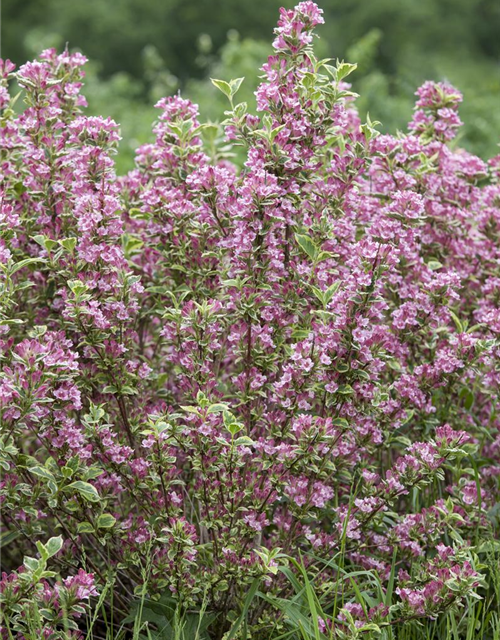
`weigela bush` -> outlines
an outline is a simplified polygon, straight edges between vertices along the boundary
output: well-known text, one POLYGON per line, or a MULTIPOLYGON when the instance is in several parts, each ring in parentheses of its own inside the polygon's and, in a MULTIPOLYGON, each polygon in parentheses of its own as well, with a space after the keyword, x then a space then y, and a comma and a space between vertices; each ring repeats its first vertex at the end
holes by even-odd
POLYGON ((213 617, 210 633, 220 638, 240 613, 247 592, 256 579, 267 598, 247 613, 255 637, 267 639, 277 620, 271 602, 292 592, 290 582, 277 567, 300 554, 319 591, 337 590, 319 632, 352 638, 368 624, 381 627, 416 618, 434 618, 487 590, 478 544, 499 526, 500 426, 498 393, 500 314, 500 157, 487 163, 454 146, 461 95, 446 83, 422 85, 408 134, 378 135, 373 123, 361 123, 346 77, 355 66, 313 57, 313 28, 323 22, 320 9, 309 0, 282 12, 257 94, 258 119, 234 100, 240 81, 213 81, 230 99, 222 143, 216 126, 199 124, 196 106, 178 96, 160 99, 154 142, 138 149, 135 171, 117 179, 113 159, 119 140, 118 126, 108 119, 82 116, 83 55, 48 51, 16 71, 8 60, 1 65, 1 351, 2 494, 6 573, 2 580, 5 639, 29 636, 28 612, 39 603, 38 637, 76 637, 86 602, 113 579, 115 603, 127 612, 134 592, 155 599, 169 596, 186 608, 206 607, 213 617), (369 612, 357 602, 348 569, 375 604, 369 612), (21 87, 25 108, 8 94, 10 77, 21 87), (245 163, 239 169, 229 150, 245 163))

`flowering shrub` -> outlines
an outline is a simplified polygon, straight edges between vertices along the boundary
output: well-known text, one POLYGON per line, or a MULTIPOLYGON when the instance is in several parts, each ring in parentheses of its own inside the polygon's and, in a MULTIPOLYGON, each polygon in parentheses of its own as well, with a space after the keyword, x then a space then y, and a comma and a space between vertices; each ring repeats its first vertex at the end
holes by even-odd
POLYGON ((178 96, 160 100, 154 142, 139 149, 135 171, 118 179, 112 166, 119 133, 113 121, 82 115, 83 55, 48 51, 16 72, 8 60, 1 65, 1 369, 0 390, 4 564, 12 571, 2 578, 3 638, 82 637, 87 600, 113 584, 114 602, 126 613, 135 594, 150 601, 172 599, 181 610, 210 612, 209 636, 240 633, 242 618, 256 639, 284 633, 291 621, 275 611, 293 591, 294 556, 328 603, 321 619, 312 618, 316 634, 353 638, 416 619, 436 619, 482 597, 489 607, 495 596, 486 578, 494 569, 481 548, 499 525, 500 429, 499 406, 500 158, 486 162, 448 145, 458 130, 460 94, 446 83, 421 86, 409 134, 382 137, 371 122, 361 124, 346 77, 355 67, 313 57, 313 27, 322 22, 321 10, 308 0, 281 12, 271 57, 256 96, 261 117, 248 116, 246 104, 234 102, 241 80, 213 81, 230 100, 223 128, 228 142, 247 159, 239 170, 212 126, 198 123, 196 106, 178 96), (26 107, 18 111, 6 87, 12 75, 23 90, 26 107), (245 606, 247 592, 261 594, 245 606))

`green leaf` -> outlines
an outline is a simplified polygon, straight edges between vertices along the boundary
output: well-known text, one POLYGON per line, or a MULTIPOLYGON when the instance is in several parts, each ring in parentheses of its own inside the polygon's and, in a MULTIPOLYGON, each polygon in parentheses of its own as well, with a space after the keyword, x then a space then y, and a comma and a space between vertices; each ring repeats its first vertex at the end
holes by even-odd
POLYGON ((131 208, 128 213, 130 217, 134 219, 147 220, 151 217, 151 214, 145 212, 138 208, 131 208))
POLYGON ((449 310, 450 316, 451 316, 453 320, 457 330, 460 334, 464 332, 464 328, 461 321, 455 313, 450 309, 449 310))
POLYGON ((324 291, 319 288, 315 286, 311 286, 311 288, 313 292, 316 297, 321 303, 324 306, 326 306, 326 301, 324 293, 324 291))
POLYGON ((351 74, 357 68, 357 64, 353 64, 347 63, 342 61, 337 63, 336 72, 336 80, 339 81, 351 74))
POLYGON ((336 293, 340 286, 340 280, 339 280, 326 289, 325 293, 324 291, 324 296, 327 304, 331 301, 335 293, 336 293))
POLYGON ((29 472, 38 477, 43 478, 50 481, 50 480, 55 481, 55 479, 52 473, 48 470, 43 467, 39 466, 29 467, 29 472))
POLYGON ((359 632, 372 631, 377 632, 375 633, 380 633, 380 627, 374 623, 368 623, 358 628, 359 632))
POLYGON ((427 267, 431 270, 434 271, 439 269, 443 266, 442 263, 437 260, 431 260, 427 263, 427 267))
POLYGON ((245 78, 241 76, 241 78, 234 79, 230 81, 230 83, 231 97, 235 95, 236 94, 245 78))
POLYGON ((94 532, 94 528, 92 524, 90 522, 86 521, 78 524, 77 529, 78 533, 92 533, 94 532))
MULTIPOLYGON (((23 183, 19 181, 14 185, 14 189, 17 194, 20 195, 24 194, 27 190, 23 183)), ((11 103, 12 105, 12 100, 11 103)))
POLYGON ((0 549, 2 549, 15 540, 21 535, 21 532, 17 530, 13 531, 6 531, 1 533, 0 536, 0 549))
POLYGON ((190 413, 198 415, 200 414, 199 409, 198 407, 194 406, 181 406, 181 409, 187 413, 190 413))
POLYGON ((216 403, 218 404, 214 404, 209 407, 207 413, 211 414, 214 413, 220 413, 226 411, 228 411, 228 406, 224 404, 220 403, 216 403))
MULTIPOLYGON (((315 286, 311 287, 313 292, 320 302, 321 302, 325 308, 331 300, 338 289, 340 285, 340 281, 337 281, 332 285, 325 290, 322 290, 315 286)), ((316 255, 316 259, 320 256, 316 255)))
POLYGON ((336 418, 332 420, 332 425, 343 429, 347 429, 349 426, 349 422, 344 418, 336 418))
POLYGON ((32 238, 36 243, 45 248, 45 243, 46 237, 43 235, 39 234, 32 237, 32 238))
POLYGON ((73 252, 76 246, 77 240, 76 238, 72 237, 70 238, 66 238, 62 240, 59 240, 59 242, 67 251, 72 252, 73 252))
POLYGON ((59 536, 50 538, 48 542, 46 543, 45 547, 48 553, 48 558, 52 557, 58 553, 61 549, 63 545, 63 540, 62 536, 59 536))
POLYGON ((305 235, 301 234, 295 234, 295 238, 301 249, 314 261, 319 254, 319 250, 311 238, 305 235))
POLYGON ((211 78, 211 80, 212 84, 216 87, 230 99, 231 99, 232 95, 232 90, 230 84, 222 80, 215 79, 211 78))
POLYGON ((14 265, 10 271, 11 274, 13 274, 25 267, 31 264, 40 263, 46 262, 45 261, 45 260, 41 258, 27 258, 18 262, 14 265))
POLYGON ((74 295, 78 297, 79 296, 85 292, 88 288, 86 284, 85 284, 81 281, 77 279, 73 280, 69 280, 67 283, 70 289, 74 295))
POLYGON ((100 528, 109 528, 113 527, 116 522, 116 520, 113 515, 106 513, 107 514, 102 514, 98 517, 97 522, 97 527, 100 528))
POLYGON ((100 496, 94 486, 89 483, 82 481, 76 481, 67 486, 65 490, 69 491, 71 490, 76 491, 83 497, 87 500, 91 502, 97 502, 100 500, 100 496))
POLYGON ((235 422, 233 422, 226 425, 228 430, 233 436, 237 433, 242 430, 243 426, 239 423, 235 422))
MULTIPOLYGON (((31 239, 41 246, 50 253, 52 251, 59 246, 59 241, 53 239, 49 237, 39 234, 41 235, 36 235, 31 237, 31 239)), ((40 258, 35 258, 36 261, 40 258)))
POLYGON ((143 241, 138 237, 133 235, 127 234, 122 235, 122 244, 124 252, 126 257, 129 257, 136 253, 141 249, 143 245, 143 241))
POLYGON ((29 571, 33 572, 37 571, 40 565, 40 561, 38 559, 31 557, 26 557, 25 556, 23 564, 29 571))
POLYGON ((138 394, 138 390, 134 388, 129 385, 124 385, 121 389, 120 391, 122 395, 136 395, 138 394))
POLYGON ((104 473, 105 472, 101 469, 95 466, 91 467, 88 467, 85 472, 84 476, 86 480, 89 480, 94 479, 98 477, 104 473))
POLYGON ((469 389, 465 387, 463 388, 462 388, 459 394, 459 397, 463 399, 465 409, 470 410, 474 404, 474 396, 473 392, 469 389))
POLYGON ((343 384, 345 385, 340 385, 338 389, 337 388, 337 393, 343 395, 349 395, 354 393, 354 390, 351 385, 347 384, 343 384))
POLYGON ((209 406, 209 401, 207 397, 202 391, 198 391, 196 398, 197 403, 201 406, 199 407, 205 408, 209 406))
POLYGON ((251 446, 255 443, 254 442, 250 437, 246 436, 240 436, 235 440, 234 444, 237 446, 251 446))
POLYGON ((104 393, 114 394, 118 393, 118 389, 113 385, 108 385, 104 387, 102 391, 104 393))

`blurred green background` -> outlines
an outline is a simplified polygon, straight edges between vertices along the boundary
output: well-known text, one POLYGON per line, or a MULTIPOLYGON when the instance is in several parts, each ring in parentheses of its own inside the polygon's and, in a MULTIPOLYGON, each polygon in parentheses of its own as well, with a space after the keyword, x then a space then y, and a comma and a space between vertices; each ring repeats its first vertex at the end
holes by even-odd
MULTIPOLYGON (((161 96, 181 91, 199 104, 203 119, 221 120, 226 105, 224 96, 211 85, 209 77, 225 79, 246 76, 238 97, 253 105, 260 67, 271 50, 272 33, 281 4, 291 8, 296 2, 288 0, 2 0, 2 55, 20 64, 50 46, 80 50, 89 57, 85 91, 91 113, 110 116, 120 123, 124 140, 118 161, 120 172, 132 167, 134 147, 151 139, 151 124, 156 115, 153 105, 161 96)), ((361 94, 358 104, 360 111, 381 122, 380 130, 390 132, 404 128, 411 116, 415 90, 425 79, 448 80, 464 93, 461 116, 465 124, 458 144, 484 157, 499 153, 500 129, 500 0, 319 0, 327 23, 317 30, 321 38, 317 43, 318 56, 344 59, 358 64, 358 70, 351 76, 354 90, 361 94)))

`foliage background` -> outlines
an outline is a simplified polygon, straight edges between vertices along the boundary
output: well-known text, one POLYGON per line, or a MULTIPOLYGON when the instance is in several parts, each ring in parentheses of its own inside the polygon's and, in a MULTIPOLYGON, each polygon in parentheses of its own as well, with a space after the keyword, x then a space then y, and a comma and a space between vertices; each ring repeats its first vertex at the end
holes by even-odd
MULTIPOLYGON (((117 168, 123 171, 133 166, 133 148, 149 139, 151 122, 155 117, 154 103, 159 97, 179 91, 200 104, 202 118, 223 119, 224 97, 210 84, 209 76, 225 79, 246 76, 240 96, 253 108, 253 95, 258 79, 256 71, 270 52, 270 35, 281 5, 293 7, 293 0, 87 0, 2 0, 2 56, 21 64, 49 46, 80 50, 92 60, 85 90, 91 113, 109 115, 121 124, 124 140, 117 168)), ((405 126, 410 117, 415 89, 425 80, 448 80, 464 93, 464 103, 460 113, 465 125, 459 144, 485 158, 497 154, 500 129, 500 5, 497 0, 321 0, 327 24, 320 31, 320 54, 359 63, 353 78, 354 90, 361 94, 360 110, 382 123, 382 130, 392 133, 405 126)))

